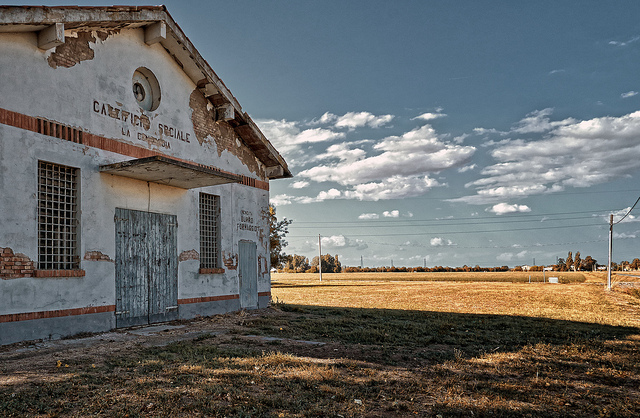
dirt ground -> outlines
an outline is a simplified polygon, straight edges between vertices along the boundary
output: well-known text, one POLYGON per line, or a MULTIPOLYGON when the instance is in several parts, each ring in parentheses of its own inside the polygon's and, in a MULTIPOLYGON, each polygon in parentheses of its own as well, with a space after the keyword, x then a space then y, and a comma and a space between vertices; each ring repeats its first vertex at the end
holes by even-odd
POLYGON ((32 341, 0 346, 0 386, 17 385, 54 380, 59 376, 57 370, 66 359, 98 365, 103 363, 107 357, 123 355, 140 348, 164 346, 179 341, 196 339, 203 336, 214 335, 218 346, 250 346, 254 349, 274 350, 272 344, 277 341, 279 350, 303 355, 311 349, 316 357, 324 351, 335 355, 338 349, 331 344, 311 341, 301 341, 252 335, 246 335, 245 323, 255 318, 270 315, 283 315, 272 307, 260 310, 246 311, 184 321, 175 321, 170 323, 119 329, 104 333, 88 334, 65 339, 32 341))

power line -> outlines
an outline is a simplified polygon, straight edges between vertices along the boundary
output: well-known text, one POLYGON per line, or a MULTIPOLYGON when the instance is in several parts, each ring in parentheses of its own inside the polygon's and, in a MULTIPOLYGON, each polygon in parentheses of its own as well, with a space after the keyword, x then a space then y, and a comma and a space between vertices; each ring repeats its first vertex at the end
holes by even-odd
MULTIPOLYGON (((547 227, 529 228, 519 228, 495 230, 462 231, 428 231, 429 234, 440 234, 444 235, 463 234, 488 233, 498 233, 522 231, 571 228, 584 227, 604 226, 601 224, 581 224, 579 225, 551 226, 547 227)), ((386 234, 349 234, 350 237, 379 237, 402 236, 421 236, 425 235, 425 231, 421 233, 408 233, 386 234)), ((312 235, 292 235, 287 238, 305 238, 312 237, 312 235)))
MULTIPOLYGON (((392 220, 379 219, 381 220, 362 220, 362 222, 355 221, 294 221, 292 226, 299 224, 351 224, 358 222, 358 225, 366 226, 365 223, 370 222, 374 224, 381 223, 413 222, 444 222, 466 220, 493 220, 497 222, 511 222, 507 216, 501 219, 496 219, 494 215, 493 217, 471 217, 449 218, 419 219, 399 219, 395 218, 392 220)), ((517 218, 535 217, 537 218, 549 216, 572 215, 599 212, 608 213, 612 211, 611 209, 604 209, 600 210, 581 211, 569 212, 548 213, 536 214, 527 214, 519 213, 517 218)))
MULTIPOLYGON (((458 225, 477 225, 500 224, 514 223, 551 222, 585 219, 593 219, 593 216, 585 216, 581 217, 562 218, 541 220, 535 219, 519 219, 505 220, 490 218, 483 218, 489 220, 484 222, 468 222, 458 223, 458 225)), ((352 224, 352 226, 340 226, 343 228, 394 228, 405 227, 428 226, 435 224, 441 225, 443 223, 448 221, 453 222, 461 219, 450 219, 448 220, 418 221, 414 224, 400 223, 396 223, 385 225, 366 225, 352 224)), ((336 227, 332 223, 325 226, 289 226, 293 229, 312 229, 329 228, 336 227)), ((339 224, 343 225, 344 223, 340 222, 339 224)))
POLYGON ((623 221, 631 212, 635 207, 640 200, 640 197, 638 197, 638 198, 634 204, 624 216, 618 221, 612 224, 615 225, 623 221))

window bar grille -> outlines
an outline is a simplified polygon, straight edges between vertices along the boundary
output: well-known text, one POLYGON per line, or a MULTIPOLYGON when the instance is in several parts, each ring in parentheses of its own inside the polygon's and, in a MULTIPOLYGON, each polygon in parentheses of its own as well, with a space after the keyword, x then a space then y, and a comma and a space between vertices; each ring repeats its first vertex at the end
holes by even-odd
POLYGON ((202 193, 200 193, 200 200, 199 204, 200 212, 200 268, 207 269, 220 268, 219 250, 220 234, 219 228, 220 224, 220 211, 219 196, 202 193))
POLYGON ((77 254, 78 231, 77 224, 77 169, 61 165, 40 161, 38 171, 38 268, 42 270, 71 270, 79 268, 79 258, 77 254))

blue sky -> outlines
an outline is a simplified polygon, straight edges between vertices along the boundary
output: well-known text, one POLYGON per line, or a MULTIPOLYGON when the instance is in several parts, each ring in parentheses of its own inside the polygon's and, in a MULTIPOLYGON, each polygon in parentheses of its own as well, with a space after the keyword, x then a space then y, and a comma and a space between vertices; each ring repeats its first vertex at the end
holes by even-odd
MULTIPOLYGON (((640 194, 640 1, 558 1, 512 2, 500 1, 261 1, 166 1, 169 12, 291 166, 294 179, 271 181, 271 198, 279 216, 292 219, 286 252, 316 256, 318 235, 323 237, 323 252, 338 254, 343 265, 381 266, 490 265, 552 264, 569 251, 607 262, 608 214, 624 215, 640 194)), ((640 257, 638 210, 615 227, 614 262, 640 257)))

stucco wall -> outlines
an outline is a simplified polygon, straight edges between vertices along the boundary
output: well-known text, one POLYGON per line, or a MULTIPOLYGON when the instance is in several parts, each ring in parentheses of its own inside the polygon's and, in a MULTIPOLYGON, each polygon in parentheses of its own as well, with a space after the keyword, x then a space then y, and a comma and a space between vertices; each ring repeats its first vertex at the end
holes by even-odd
MULTIPOLYGON (((9 248, 37 262, 37 162, 41 160, 80 168, 80 228, 79 251, 84 277, 44 278, 24 277, 0 280, 0 316, 30 312, 66 310, 115 304, 115 243, 114 220, 115 208, 121 208, 178 215, 178 255, 186 254, 178 264, 178 299, 194 299, 222 295, 237 295, 239 291, 237 263, 238 241, 244 239, 256 241, 258 250, 258 289, 263 299, 270 290, 267 217, 268 191, 240 184, 228 184, 188 190, 98 172, 100 165, 133 159, 113 149, 102 149, 75 143, 0 123, 0 215, 0 248, 9 248), (198 192, 220 195, 222 230, 221 242, 224 273, 199 275, 198 192)), ((215 167, 228 172, 265 181, 264 168, 226 122, 210 123, 205 129, 195 123, 210 111, 196 87, 160 44, 146 46, 142 29, 128 29, 113 33, 88 33, 80 35, 67 31, 67 44, 77 46, 78 62, 63 61, 75 50, 37 49, 35 33, 0 33, 0 108, 77 128, 86 133, 156 151, 166 155, 215 167), (162 97, 157 111, 141 111, 132 94, 132 74, 139 67, 149 68, 159 80, 162 97)), ((186 316, 197 315, 197 309, 185 307, 186 316)), ((226 301, 224 309, 237 306, 226 301)))

